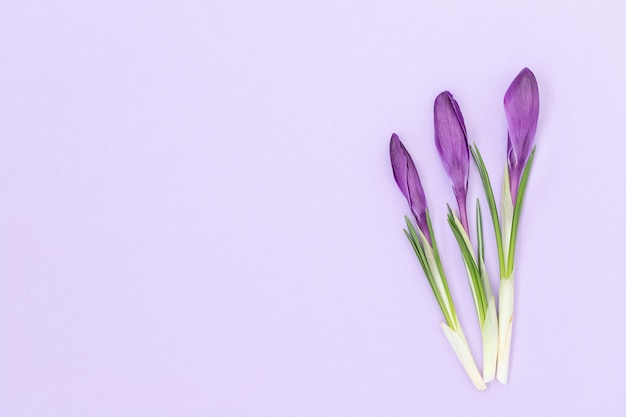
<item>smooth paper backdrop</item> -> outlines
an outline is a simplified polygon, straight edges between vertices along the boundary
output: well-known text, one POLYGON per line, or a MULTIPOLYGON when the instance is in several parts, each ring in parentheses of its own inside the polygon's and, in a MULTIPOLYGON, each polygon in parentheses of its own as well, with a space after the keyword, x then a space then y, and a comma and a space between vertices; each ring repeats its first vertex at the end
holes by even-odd
MULTIPOLYGON (((467 2, 387 1, 182 1, 19 1, 0 4, 0 415, 9 417, 188 416, 242 417, 623 415, 626 366, 624 244, 626 40, 624 2, 508 1, 467 2), (478 328, 460 255, 445 221, 446 204, 455 202, 433 142, 432 107, 436 94, 450 89, 462 108, 470 139, 480 146, 498 195, 506 150, 506 124, 501 100, 510 82, 525 65, 535 72, 542 97, 536 155, 518 240, 515 325, 509 385, 491 384, 485 394, 473 390, 437 324, 443 318, 401 228, 408 208, 394 182, 388 158, 388 140, 396 131, 413 155, 422 178, 453 293, 472 348, 480 356, 478 328)), ((497 270, 492 228, 486 215, 487 257, 495 285, 497 270)), ((484 197, 475 167, 470 172, 469 201, 484 197)))

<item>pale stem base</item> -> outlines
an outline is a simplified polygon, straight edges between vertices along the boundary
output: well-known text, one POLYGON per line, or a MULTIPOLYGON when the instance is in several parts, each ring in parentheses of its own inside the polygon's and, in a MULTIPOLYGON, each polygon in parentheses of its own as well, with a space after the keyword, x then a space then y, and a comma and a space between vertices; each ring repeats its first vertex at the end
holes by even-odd
POLYGON ((506 384, 508 380, 509 361, 510 353, 512 331, 514 296, 514 279, 512 274, 510 278, 501 278, 499 289, 499 340, 498 355, 497 378, 502 384, 506 384))
POLYGON ((487 389, 486 385, 476 365, 470 350, 469 345, 461 328, 459 326, 456 331, 451 328, 443 322, 440 322, 442 328, 451 346, 473 384, 479 391, 483 391, 487 389))
POLYGON ((498 321, 496 311, 495 299, 492 295, 489 300, 485 318, 481 331, 482 331, 483 355, 483 378, 485 383, 487 383, 494 380, 496 375, 496 368, 498 352, 498 321))

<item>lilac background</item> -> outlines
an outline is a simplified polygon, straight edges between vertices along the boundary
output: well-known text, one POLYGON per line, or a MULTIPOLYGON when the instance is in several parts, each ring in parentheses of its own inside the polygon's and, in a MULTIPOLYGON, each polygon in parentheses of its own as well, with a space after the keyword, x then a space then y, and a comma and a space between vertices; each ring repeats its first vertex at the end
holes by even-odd
MULTIPOLYGON (((211 1, 5 2, 0 3, 0 416, 89 416, 437 416, 622 415, 626 412, 626 347, 623 204, 626 184, 624 94, 626 90, 626 6, 619 2, 427 2, 286 2, 211 1), (441 315, 402 230, 406 205, 393 181, 387 153, 390 134, 396 130, 414 156, 429 200, 454 295, 475 352, 479 353, 478 330, 461 261, 445 220, 445 204, 454 200, 433 143, 432 102, 439 91, 452 90, 463 111, 471 139, 478 143, 497 184, 503 168, 506 130, 501 100, 512 78, 528 65, 539 79, 542 105, 537 140, 539 147, 527 197, 518 249, 516 324, 509 385, 491 384, 487 393, 476 393, 456 361, 438 325, 441 315)), ((496 275, 492 228, 487 222, 489 266, 496 275)), ((469 185, 472 200, 483 195, 474 167, 469 185)))

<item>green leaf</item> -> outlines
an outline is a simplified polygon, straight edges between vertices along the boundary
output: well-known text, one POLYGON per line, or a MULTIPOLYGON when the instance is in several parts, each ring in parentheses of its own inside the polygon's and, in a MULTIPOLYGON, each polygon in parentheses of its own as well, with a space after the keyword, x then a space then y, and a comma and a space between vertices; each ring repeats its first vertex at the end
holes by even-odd
POLYGON ((482 324, 485 318, 487 306, 487 301, 481 279, 479 269, 476 263, 472 252, 472 248, 468 247, 467 240, 463 237, 464 230, 458 219, 454 215, 450 208, 448 206, 448 222, 460 248, 470 279, 469 281, 472 294, 479 321, 482 324))
POLYGON ((452 324, 454 322, 450 313, 444 302, 443 296, 437 288, 434 277, 430 268, 424 249, 421 245, 420 239, 410 219, 405 215, 405 221, 409 230, 410 231, 404 230, 405 234, 411 243, 424 272, 428 282, 447 323, 452 324))
POLYGON ((431 274, 424 252, 420 244, 419 239, 416 233, 413 225, 409 218, 405 215, 405 220, 407 225, 408 231, 404 230, 405 234, 411 243, 421 265, 424 271, 428 278, 431 274))
POLYGON ((491 286, 485 265, 484 256, 484 240, 483 229, 482 212, 481 212, 479 200, 477 199, 476 209, 477 217, 477 226, 478 248, 478 258, 477 262, 486 297, 488 300, 493 294, 492 288, 491 286))
POLYGON ((404 232, 407 238, 410 242, 422 267, 422 268, 426 273, 426 264, 425 264, 417 244, 414 240, 410 233, 405 229, 403 229, 404 232))
POLYGON ((458 320, 447 281, 443 268, 440 256, 438 250, 434 233, 428 208, 425 213, 430 236, 432 243, 432 247, 437 265, 442 281, 446 295, 450 308, 450 312, 454 320, 455 326, 450 327, 456 328, 459 324, 458 320))
POLYGON ((482 217, 479 200, 478 198, 476 201, 476 225, 477 231, 478 251, 477 256, 479 260, 484 259, 484 249, 483 228, 482 217))
POLYGON ((502 242, 502 236, 500 228, 500 223, 496 204, 491 184, 488 173, 481 155, 475 142, 470 148, 474 160, 477 166, 481 179, 490 211, 496 239, 501 276, 504 276, 505 266, 504 252, 502 242))
POLYGON ((508 256, 510 245, 512 221, 514 208, 510 188, 510 179, 508 163, 505 163, 502 184, 501 204, 500 209, 501 230, 502 236, 503 248, 505 256, 505 272, 508 267, 508 256))
POLYGON ((511 233, 511 237, 508 255, 507 270, 507 276, 509 276, 513 273, 514 267, 515 248, 520 218, 528 180, 533 163, 536 146, 535 146, 530 154, 525 166, 520 182, 518 190, 517 200, 514 207, 511 233))

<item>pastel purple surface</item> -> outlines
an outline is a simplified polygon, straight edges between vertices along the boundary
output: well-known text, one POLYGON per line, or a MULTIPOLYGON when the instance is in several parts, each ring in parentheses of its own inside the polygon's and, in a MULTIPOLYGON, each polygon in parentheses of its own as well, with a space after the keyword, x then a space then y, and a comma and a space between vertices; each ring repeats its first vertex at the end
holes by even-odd
MULTIPOLYGON (((626 183, 623 93, 626 89, 626 7, 616 3, 542 2, 391 2, 103 1, 2 1, 0 11, 0 417, 198 417, 613 416, 625 415, 626 335, 626 282, 622 263, 626 225, 614 210, 623 206, 626 183), (541 114, 536 133, 537 150, 527 188, 516 251, 516 307, 509 385, 491 384, 485 393, 476 392, 455 358, 438 323, 443 317, 402 229, 409 210, 391 175, 388 149, 390 133, 397 132, 417 163, 451 292, 467 337, 480 366, 480 336, 461 255, 446 222, 446 203, 451 201, 450 183, 433 142, 433 100, 440 91, 451 90, 460 101, 470 140, 477 143, 491 175, 497 200, 507 157, 507 121, 501 101, 514 76, 525 66, 532 69, 541 87, 541 114), (592 217, 594 228, 576 226, 592 217)), ((482 199, 487 266, 496 286, 497 265, 494 240, 478 173, 470 163, 467 218, 473 229, 475 198, 482 199)))

